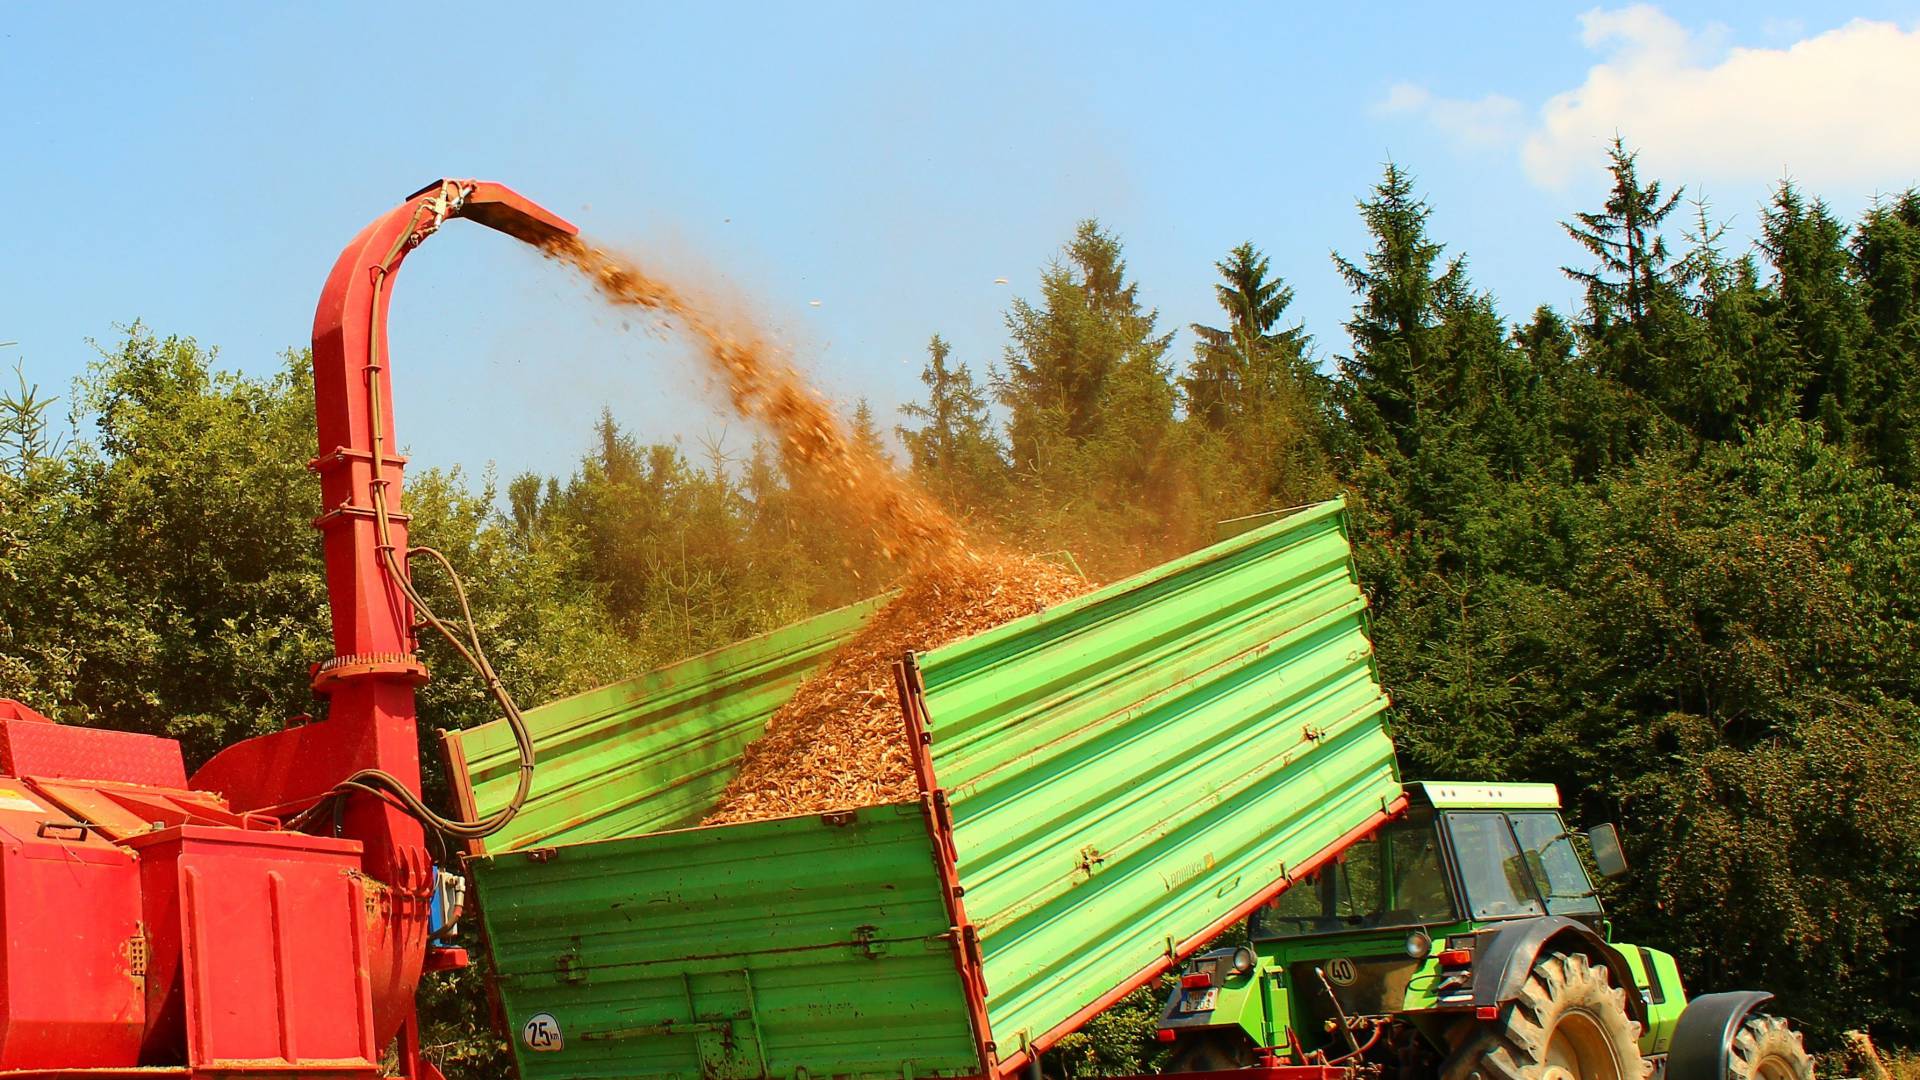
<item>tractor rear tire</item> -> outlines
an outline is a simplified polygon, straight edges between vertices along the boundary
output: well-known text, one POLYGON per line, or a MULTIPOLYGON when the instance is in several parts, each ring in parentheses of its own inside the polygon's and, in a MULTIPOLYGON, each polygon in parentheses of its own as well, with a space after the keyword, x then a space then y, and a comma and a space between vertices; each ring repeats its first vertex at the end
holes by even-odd
POLYGON ((1800 1033, 1792 1030, 1784 1019, 1757 1013, 1747 1019, 1732 1039, 1728 1080, 1814 1080, 1814 1065, 1803 1045, 1800 1033))
MULTIPOLYGON (((1446 1080, 1645 1080, 1649 1065, 1639 1054, 1640 1025, 1628 1017, 1624 990, 1613 986, 1607 968, 1593 963, 1583 954, 1554 952, 1539 958, 1517 999, 1504 1006, 1498 1019, 1477 1027, 1442 1070, 1446 1080)), ((1811 1080, 1782 1076, 1779 1080, 1811 1080)))

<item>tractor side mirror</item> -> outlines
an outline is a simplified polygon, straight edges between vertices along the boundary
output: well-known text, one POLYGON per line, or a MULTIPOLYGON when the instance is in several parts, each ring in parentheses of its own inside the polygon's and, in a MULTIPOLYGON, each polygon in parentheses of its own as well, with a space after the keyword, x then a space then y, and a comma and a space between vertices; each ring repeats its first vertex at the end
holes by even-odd
POLYGON ((1611 823, 1603 823, 1587 830, 1587 836, 1595 865, 1602 877, 1612 880, 1623 876, 1629 871, 1616 827, 1611 823))

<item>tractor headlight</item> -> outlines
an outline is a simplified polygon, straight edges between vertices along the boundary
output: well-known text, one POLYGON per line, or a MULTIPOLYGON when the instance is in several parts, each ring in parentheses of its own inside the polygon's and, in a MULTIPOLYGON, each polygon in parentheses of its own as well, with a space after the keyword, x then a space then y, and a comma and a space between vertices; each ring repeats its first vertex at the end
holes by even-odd
POLYGON ((1432 939, 1425 931, 1416 929, 1407 936, 1404 945, 1405 952, 1408 957, 1417 961, 1423 960, 1431 954, 1432 948, 1432 939))
POLYGON ((1243 976, 1249 974, 1254 970, 1256 959, 1254 952, 1248 946, 1240 946, 1234 952, 1232 958, 1232 969, 1235 974, 1243 976))

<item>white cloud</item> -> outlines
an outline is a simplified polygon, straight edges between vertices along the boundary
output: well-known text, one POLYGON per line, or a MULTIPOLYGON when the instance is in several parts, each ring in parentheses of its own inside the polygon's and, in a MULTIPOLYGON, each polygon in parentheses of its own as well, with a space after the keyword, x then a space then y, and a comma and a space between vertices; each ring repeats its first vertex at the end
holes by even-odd
POLYGON ((1467 146, 1515 145, 1528 176, 1545 187, 1558 189, 1601 168, 1605 145, 1618 133, 1641 152, 1649 171, 1681 181, 1767 182, 1790 175, 1818 192, 1842 198, 1904 188, 1920 177, 1920 30, 1864 19, 1774 48, 1727 46, 1724 27, 1687 28, 1655 7, 1644 5, 1591 11, 1581 17, 1582 42, 1600 58, 1578 86, 1549 97, 1530 120, 1516 104, 1511 119, 1503 118, 1497 94, 1476 102, 1442 97, 1413 85, 1395 86, 1377 112, 1420 115, 1467 146))
POLYGON ((1393 86, 1385 99, 1374 108, 1380 114, 1413 114, 1423 116, 1432 126, 1463 144, 1476 148, 1508 144, 1524 130, 1523 108, 1518 101, 1498 94, 1491 94, 1476 100, 1455 99, 1436 97, 1423 87, 1403 82, 1393 86))

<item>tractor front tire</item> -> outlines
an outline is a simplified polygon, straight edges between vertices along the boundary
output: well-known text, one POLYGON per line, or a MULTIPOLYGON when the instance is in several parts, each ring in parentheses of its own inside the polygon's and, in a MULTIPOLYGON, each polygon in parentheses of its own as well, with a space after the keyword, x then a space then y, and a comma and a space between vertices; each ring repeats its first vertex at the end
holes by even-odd
POLYGON ((1732 1039, 1728 1080, 1814 1080, 1813 1062, 1805 1050, 1799 1033, 1792 1030, 1783 1018, 1757 1014, 1748 1018, 1732 1039))
MULTIPOLYGON (((1447 1080, 1644 1080, 1649 1065, 1639 1054, 1640 1026, 1627 1014, 1624 990, 1613 986, 1607 969, 1582 954, 1554 952, 1539 958, 1517 999, 1503 1006, 1499 1019, 1477 1026, 1442 1070, 1447 1080)), ((1807 1080, 1811 1078, 1769 1077, 1765 1080, 1807 1080)))

